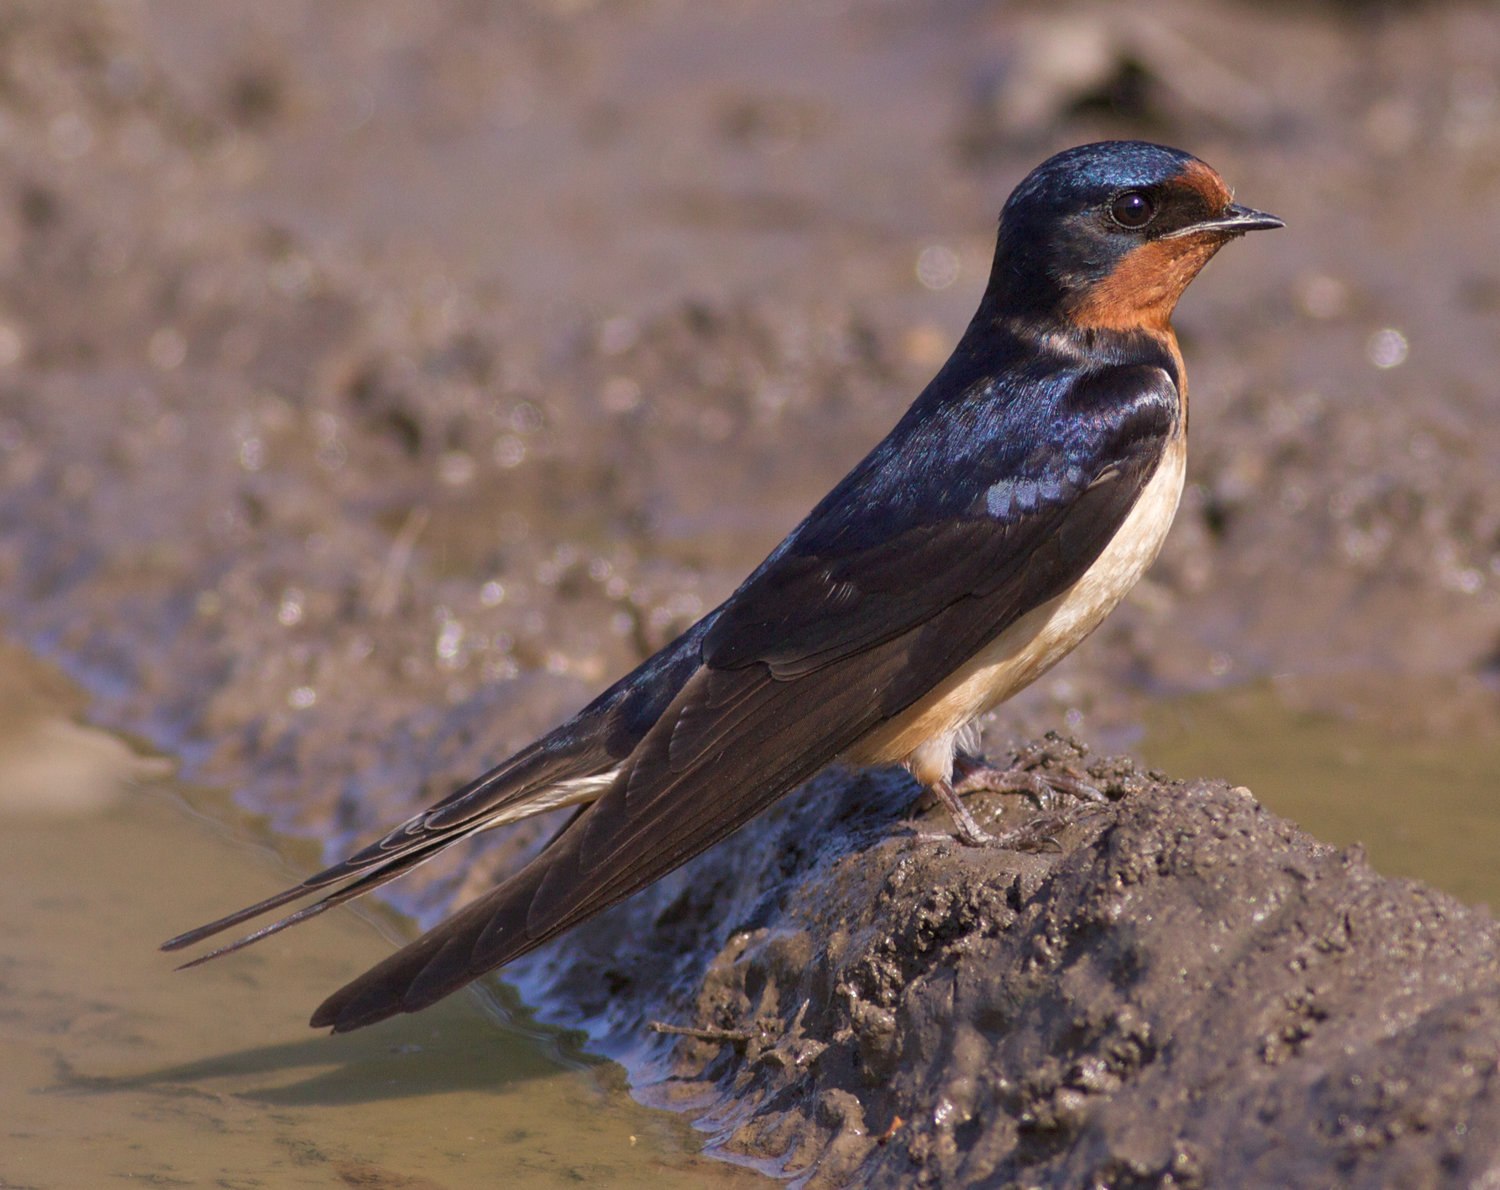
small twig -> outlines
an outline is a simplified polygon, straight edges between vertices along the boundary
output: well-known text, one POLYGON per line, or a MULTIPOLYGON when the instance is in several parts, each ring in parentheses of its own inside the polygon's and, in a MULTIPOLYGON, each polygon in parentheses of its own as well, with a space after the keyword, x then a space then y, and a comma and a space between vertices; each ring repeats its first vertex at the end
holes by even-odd
POLYGON ((761 1030, 735 1030, 681 1026, 659 1021, 650 1021, 647 1026, 655 1033, 668 1035, 689 1037, 700 1040, 741 1045, 747 1044, 759 1034, 761 1030))

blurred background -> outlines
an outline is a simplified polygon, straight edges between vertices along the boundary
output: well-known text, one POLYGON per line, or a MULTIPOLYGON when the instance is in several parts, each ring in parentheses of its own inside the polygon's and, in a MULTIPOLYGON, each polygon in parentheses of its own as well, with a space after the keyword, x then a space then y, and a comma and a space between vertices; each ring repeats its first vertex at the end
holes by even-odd
MULTIPOLYGON (((288 960, 172 979, 147 951, 163 936, 269 890, 283 875, 220 837, 270 844, 297 872, 526 742, 713 606, 897 417, 949 352, 983 289, 1000 203, 1029 168, 1060 147, 1111 136, 1155 139, 1194 151, 1288 230, 1231 245, 1191 289, 1177 316, 1194 394, 1188 494, 1162 560, 1098 636, 997 718, 989 746, 1054 727, 1174 773, 1228 777, 1331 842, 1368 841, 1377 866, 1491 900, 1500 706, 1500 16, 1490 3, 769 3, 275 0, 254 5, 20 0, 0 11, 0 623, 9 639, 3 847, 40 882, 10 881, 12 921, 55 908, 55 926, 11 930, 4 954, 47 975, 11 1014, 36 1076, 4 1093, 54 1122, 37 1086, 83 1091, 63 1037, 109 1058, 85 1080, 96 1105, 133 1105, 94 1136, 190 1125, 141 1089, 237 1078, 231 1133, 274 1061, 252 1027, 272 991, 291 1002, 284 1033, 334 979, 326 965, 289 979, 288 960), (61 994, 72 922, 151 886, 157 895, 89 944, 96 966, 114 945, 143 971, 103 1018, 61 994), (169 981, 181 1063, 219 1044, 259 1056, 234 1071, 152 1067, 142 1006, 169 981), (176 759, 194 783, 163 795, 200 815, 141 819, 144 787, 176 759), (231 1042, 213 1012, 238 978, 249 1026, 231 1042), (206 873, 192 908, 175 872, 206 873), (180 1024, 195 998, 207 1014, 198 1033, 180 1024), (232 894, 213 874, 251 864, 232 894)), ((565 1092, 615 1103, 621 1132, 658 1130, 645 1176, 669 1159, 701 1179, 686 1132, 631 1116, 616 1075, 589 1070, 565 1092)), ((397 909, 427 918, 486 877, 483 863, 400 890, 397 909)), ((365 1074, 339 1089, 301 1081, 285 1155, 365 1074)), ((349 1134, 401 1151, 398 1125, 361 1118, 320 1149, 379 1164, 349 1134)), ((26 1158, 26 1180, 61 1157, 43 1145, 26 1158)), ((350 971, 385 947, 364 929, 350 971)), ((579 1158, 562 1142, 547 1178, 579 1158)))

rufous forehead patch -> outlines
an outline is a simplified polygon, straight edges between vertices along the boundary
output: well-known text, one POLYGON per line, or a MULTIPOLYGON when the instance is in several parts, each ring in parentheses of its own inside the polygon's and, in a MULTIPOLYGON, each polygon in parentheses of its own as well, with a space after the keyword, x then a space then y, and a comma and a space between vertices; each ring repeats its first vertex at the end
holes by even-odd
POLYGON ((1201 195, 1210 210, 1217 212, 1223 209, 1232 199, 1232 193, 1218 173, 1208 165, 1200 161, 1194 160, 1187 164, 1174 180, 1178 184, 1196 191, 1201 195))

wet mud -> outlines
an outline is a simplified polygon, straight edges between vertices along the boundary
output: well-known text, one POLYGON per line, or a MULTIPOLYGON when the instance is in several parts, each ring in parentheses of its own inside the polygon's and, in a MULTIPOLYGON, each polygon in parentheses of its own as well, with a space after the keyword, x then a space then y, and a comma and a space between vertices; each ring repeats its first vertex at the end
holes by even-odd
MULTIPOLYGON (((1249 790, 1220 783, 1150 781, 1119 761, 1089 770, 1121 800, 1064 828, 1048 854, 982 853, 893 835, 855 798, 830 814, 824 804, 806 805, 757 838, 756 885, 772 887, 772 902, 737 917, 681 1017, 703 1029, 666 1060, 676 1077, 655 1088, 663 1103, 709 1101, 727 1151, 780 1157, 782 1173, 810 1174, 809 1184, 1072 1186, 1386 1186, 1475 1184, 1500 1160, 1500 1104, 1493 1085, 1500 1036, 1500 937, 1489 915, 1424 885, 1378 876, 1359 850, 1325 846, 1259 806, 1249 790), (789 852, 799 860, 795 879, 761 875, 789 852), (797 839, 819 839, 814 855, 798 855, 797 839)), ((641 975, 616 961, 590 975, 641 975)), ((659 947, 674 945, 680 925, 657 931, 659 947)), ((587 1003, 586 990, 563 985, 571 1003, 587 1003)))
MULTIPOLYGON (((1106 135, 1147 136, 1195 150, 1289 230, 1230 247, 1192 288, 1178 317, 1194 395, 1189 490, 1161 562, 1091 642, 996 718, 989 751, 1052 728, 1113 746, 1164 696, 1292 673, 1342 681, 1340 708, 1410 734, 1465 739, 1500 722, 1500 277, 1493 214, 1500 196, 1500 22, 1486 5, 1169 6, 1125 18, 1111 7, 440 4, 47 4, 10 4, 0 26, 0 605, 12 634, 83 680, 94 721, 150 737, 283 833, 342 849, 530 739, 715 603, 897 416, 947 352, 979 295, 1003 194, 1053 148, 1106 135)), ((1111 761, 1112 806, 1059 828, 1056 851, 997 857, 912 838, 909 786, 890 774, 828 774, 727 846, 510 972, 533 1005, 626 1063, 641 1096, 704 1120, 722 1152, 822 1182, 1233 1185, 1269 1179, 1421 1186, 1493 1171, 1494 933, 1488 916, 1302 836, 1227 783, 1157 781, 1111 761), (655 1019, 707 1035, 652 1034, 655 1019)), ((425 922, 521 860, 551 826, 542 822, 411 880, 394 904, 425 922)))

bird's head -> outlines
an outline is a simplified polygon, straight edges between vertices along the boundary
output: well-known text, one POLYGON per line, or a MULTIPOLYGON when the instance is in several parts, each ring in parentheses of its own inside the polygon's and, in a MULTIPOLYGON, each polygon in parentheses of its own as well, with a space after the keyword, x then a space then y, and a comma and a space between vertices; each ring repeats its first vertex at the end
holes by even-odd
POLYGON ((1223 243, 1245 232, 1284 226, 1279 218, 1234 203, 1232 193, 1216 171, 1187 152, 1140 141, 1111 141, 1080 146, 1055 155, 1033 170, 1013 191, 1003 210, 988 298, 1006 313, 1043 317, 1064 317, 1074 326, 1122 330, 1165 330, 1179 296, 1223 243))

